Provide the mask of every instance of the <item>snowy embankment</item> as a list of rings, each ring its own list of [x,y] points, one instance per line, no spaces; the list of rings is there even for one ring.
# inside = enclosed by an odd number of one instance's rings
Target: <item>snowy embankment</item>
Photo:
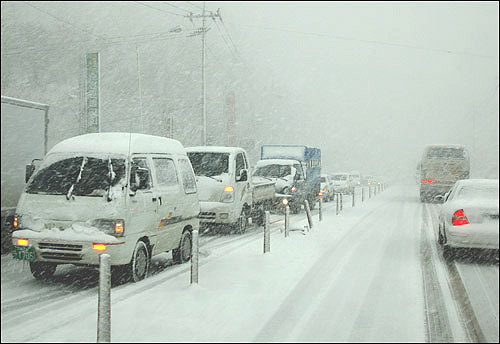
[[[321,222],[314,216],[314,227],[308,232],[301,233],[307,222],[303,212],[303,220],[291,224],[292,229],[300,229],[292,232],[286,239],[278,229],[271,232],[271,253],[263,254],[262,233],[253,240],[248,240],[242,245],[235,241],[235,245],[211,251],[205,262],[201,253],[198,285],[189,285],[189,263],[182,266],[172,279],[164,280],[163,274],[158,274],[138,283],[132,283],[112,289],[111,330],[111,340],[123,342],[209,342],[286,340],[274,327],[281,326],[280,319],[283,309],[291,311],[282,319],[288,322],[300,340],[308,340],[300,337],[302,319],[307,320],[313,319],[314,312],[326,295],[313,295],[309,309],[307,300],[296,300],[302,308],[294,309],[294,297],[299,294],[296,287],[303,288],[305,297],[309,289],[323,292],[321,277],[314,273],[314,285],[308,286],[305,277],[318,266],[324,265],[323,261],[336,246],[347,249],[349,245],[360,246],[355,241],[348,240],[354,227],[358,227],[357,231],[376,228],[385,231],[383,224],[360,226],[361,222],[374,214],[401,190],[395,187],[362,202],[358,200],[354,209],[346,196],[342,213],[336,217],[334,203],[329,203]],[[85,294],[70,303],[57,305],[57,309],[50,309],[19,324],[3,328],[2,341],[91,342],[96,341],[97,305],[97,289],[94,297]],[[408,312],[417,313],[405,321],[414,330],[401,339],[423,341],[421,285],[418,264],[407,261],[412,281],[405,281],[413,285],[411,293],[417,296]],[[346,265],[354,259],[352,250],[344,259],[335,256],[338,271],[326,271],[334,277],[346,272]],[[351,286],[349,291],[351,303],[367,293],[368,283],[364,286]],[[368,243],[375,248],[374,259],[381,255],[386,244]],[[341,281],[333,281],[331,276],[324,275],[324,282],[333,285],[349,287]],[[408,246],[418,247],[418,239],[414,244],[410,242]],[[337,312],[346,310],[331,309],[331,315]],[[399,300],[406,294],[400,290]],[[366,277],[370,283],[373,273]],[[340,336],[329,341],[342,340]],[[373,295],[372,287],[368,295]],[[395,214],[384,214],[389,217]]]

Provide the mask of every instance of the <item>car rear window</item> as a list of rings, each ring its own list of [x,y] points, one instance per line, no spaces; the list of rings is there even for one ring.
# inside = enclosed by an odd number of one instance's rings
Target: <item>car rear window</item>
[[[498,200],[499,194],[499,186],[497,185],[485,186],[487,185],[464,185],[458,192],[455,198],[466,199],[481,199],[494,200]]]

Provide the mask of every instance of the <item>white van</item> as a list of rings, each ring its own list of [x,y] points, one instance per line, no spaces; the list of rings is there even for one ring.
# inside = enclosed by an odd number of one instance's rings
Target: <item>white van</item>
[[[66,263],[95,266],[99,264],[99,254],[106,253],[110,255],[114,275],[125,275],[127,280],[139,281],[147,276],[151,257],[162,252],[171,251],[175,261],[182,263],[191,258],[191,232],[199,229],[199,206],[195,178],[191,164],[181,143],[175,140],[150,135],[123,133],[97,133],[78,136],[60,142],[49,151],[37,171],[30,177],[16,208],[15,229],[12,236],[14,258],[29,260],[32,273],[36,279],[50,277],[55,271],[57,265]]]

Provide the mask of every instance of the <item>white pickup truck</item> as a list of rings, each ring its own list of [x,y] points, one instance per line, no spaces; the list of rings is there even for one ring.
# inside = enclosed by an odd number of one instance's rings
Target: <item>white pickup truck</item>
[[[250,167],[245,149],[236,147],[200,146],[186,148],[187,154],[191,162],[196,176],[200,209],[199,219],[201,228],[207,229],[216,225],[220,228],[238,232],[244,232],[251,221],[259,225],[263,224],[265,211],[271,209],[275,201],[275,183],[267,181],[254,181],[249,172]]]

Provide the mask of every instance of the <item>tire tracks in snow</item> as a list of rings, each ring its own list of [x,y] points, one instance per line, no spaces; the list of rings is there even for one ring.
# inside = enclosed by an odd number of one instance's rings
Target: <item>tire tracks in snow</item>
[[[337,271],[336,268],[346,263],[354,252],[355,247],[343,245],[348,237],[358,234],[363,228],[361,225],[371,217],[369,216],[388,204],[382,203],[367,213],[362,218],[349,228],[343,231],[341,235],[332,246],[330,251],[334,251],[337,249],[348,251],[346,255],[342,256],[340,260],[330,260],[331,252],[327,251],[317,259],[291,291],[274,314],[268,319],[252,342],[263,342],[288,341],[297,330],[296,325],[304,321],[305,316],[298,319],[297,316],[304,315],[307,311],[311,309],[311,303],[317,302],[325,293],[324,285],[322,282],[327,275]],[[366,230],[360,234],[360,238],[369,234]],[[330,281],[338,278],[338,273],[336,277],[331,277]],[[280,337],[280,334],[288,338]],[[360,240],[355,243],[359,244]]]
[[[441,249],[437,241],[437,234],[434,228],[437,224],[438,220],[437,207],[426,204],[424,204],[423,215],[427,220],[428,227],[432,232],[432,237],[435,239],[434,244],[438,258],[445,268],[447,282],[454,302],[455,308],[460,317],[463,328],[464,328],[468,338],[472,342],[487,342],[486,338],[483,332],[476,316],[461,276],[454,261],[446,262],[440,253]],[[430,318],[428,315],[429,325],[429,341],[434,342],[441,338],[447,343],[454,339],[446,340],[439,332],[440,328],[431,322],[434,321],[444,321],[436,319],[440,314],[434,314]],[[433,275],[428,277],[436,279],[431,284],[438,284],[435,287],[438,292],[442,302],[443,295],[437,279],[437,274],[435,270],[434,262],[430,261],[425,262],[429,265],[430,270],[434,270]],[[426,230],[424,221],[422,227],[422,245],[426,247],[423,249],[431,255],[432,245],[429,241],[424,239]],[[447,317],[446,309],[444,305],[440,305],[439,313],[441,313],[441,317]],[[435,297],[430,293],[425,296]]]

